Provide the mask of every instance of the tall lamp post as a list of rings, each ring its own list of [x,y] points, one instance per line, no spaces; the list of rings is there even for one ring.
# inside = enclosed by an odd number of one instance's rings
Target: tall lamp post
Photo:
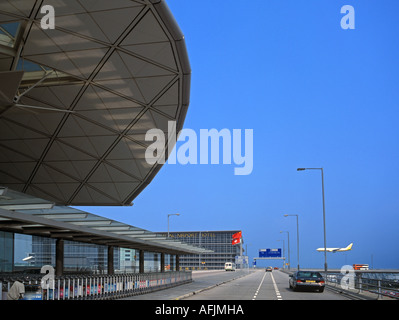
[[[297,168],[297,171],[312,170],[321,170],[322,187],[322,191],[323,209],[323,219],[324,239],[324,251],[325,263],[324,265],[325,273],[327,273],[327,268],[328,270],[327,263],[327,252],[326,247],[327,249],[326,240],[326,232],[325,213],[325,205],[324,186],[324,177],[323,168]]]
[[[299,255],[299,226],[298,215],[293,215],[285,214],[284,217],[292,216],[296,216],[297,224],[297,261],[298,265],[297,268],[298,272],[300,270]]]
[[[290,247],[289,236],[289,232],[287,231],[280,231],[280,233],[286,232],[288,236],[288,269],[290,270],[291,265],[290,262]]]
[[[169,237],[169,217],[174,215],[179,216],[181,215],[178,213],[174,214],[168,214],[168,239]]]

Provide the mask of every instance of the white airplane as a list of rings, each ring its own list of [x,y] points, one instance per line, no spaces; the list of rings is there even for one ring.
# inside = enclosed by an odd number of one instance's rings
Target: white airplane
[[[352,243],[347,246],[348,247],[342,248],[326,248],[327,253],[328,252],[334,252],[332,253],[338,252],[342,252],[352,250],[353,243]],[[317,251],[322,252],[324,252],[325,250],[325,248],[318,248]]]

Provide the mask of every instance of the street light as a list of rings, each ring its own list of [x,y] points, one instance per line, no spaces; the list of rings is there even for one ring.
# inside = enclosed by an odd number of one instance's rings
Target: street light
[[[299,257],[299,228],[298,215],[295,214],[295,215],[284,214],[284,217],[292,216],[296,216],[297,224],[297,254],[298,270],[298,272],[300,268]]]
[[[322,191],[323,209],[323,219],[324,239],[324,249],[325,263],[324,265],[325,273],[327,273],[327,252],[326,247],[327,249],[326,240],[326,232],[325,213],[325,205],[324,186],[324,177],[323,168],[297,168],[297,171],[312,170],[321,170],[322,187]]]
[[[291,265],[290,262],[290,247],[289,236],[289,232],[287,231],[280,231],[280,233],[286,232],[288,236],[288,269],[290,270]]]
[[[174,214],[168,214],[168,239],[169,237],[169,217],[174,215],[179,216],[181,215],[178,213]]]

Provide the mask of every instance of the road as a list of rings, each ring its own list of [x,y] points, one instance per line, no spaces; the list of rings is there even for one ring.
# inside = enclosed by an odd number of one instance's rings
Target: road
[[[252,272],[248,275],[213,288],[185,298],[188,300],[349,300],[347,298],[335,293],[326,290],[322,293],[318,292],[308,291],[295,292],[289,288],[288,279],[289,278],[287,274],[280,271],[267,272],[259,270],[258,271]]]
[[[266,272],[262,270],[256,271],[239,271],[233,272],[217,271],[193,273],[193,282],[173,288],[162,290],[147,294],[134,296],[122,299],[120,300],[173,300],[177,299],[182,300],[348,300],[348,298],[326,290],[322,293],[316,292],[295,292],[289,289],[287,274],[277,270],[270,272]]]
[[[176,287],[171,288],[157,291],[151,293],[124,298],[119,300],[172,300],[181,299],[183,296],[192,294],[196,292],[222,284],[244,276],[248,275],[247,271],[226,272],[224,271],[217,270],[215,271],[193,271],[192,276],[193,282],[188,284],[180,285]]]

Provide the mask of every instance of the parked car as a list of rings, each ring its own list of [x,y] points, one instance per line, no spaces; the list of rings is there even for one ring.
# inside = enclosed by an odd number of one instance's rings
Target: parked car
[[[323,292],[325,287],[325,281],[323,277],[319,272],[309,271],[298,271],[289,276],[289,287],[295,291],[296,291],[301,288],[305,289],[305,288],[309,289],[318,290],[319,292]]]

